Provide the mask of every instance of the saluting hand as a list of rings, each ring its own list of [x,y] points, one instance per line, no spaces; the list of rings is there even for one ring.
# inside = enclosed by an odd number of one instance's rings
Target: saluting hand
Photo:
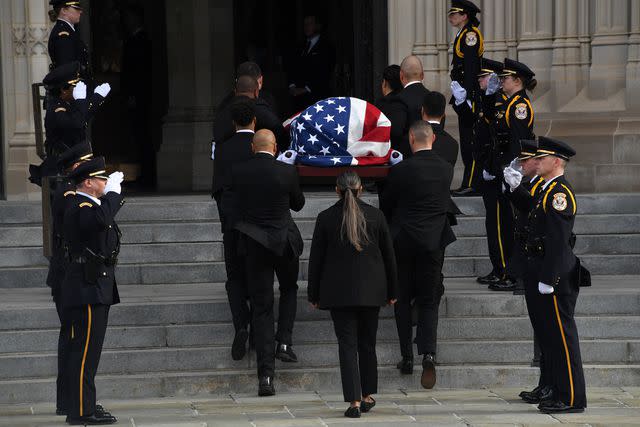
[[[85,83],[81,81],[75,85],[75,86],[72,93],[74,99],[76,100],[81,99],[85,99],[86,97],[86,91],[87,87]]]

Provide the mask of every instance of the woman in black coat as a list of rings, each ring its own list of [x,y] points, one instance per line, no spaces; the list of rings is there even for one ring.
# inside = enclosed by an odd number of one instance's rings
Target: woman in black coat
[[[359,200],[362,189],[360,178],[353,172],[346,172],[337,178],[336,191],[341,199],[336,204],[319,214],[314,231],[309,262],[308,300],[316,308],[330,310],[339,346],[339,357],[344,399],[351,404],[345,413],[346,417],[360,417],[361,412],[368,412],[375,404],[372,394],[377,392],[377,360],[375,348],[380,306],[396,303],[397,272],[392,240],[384,215],[380,210]]]

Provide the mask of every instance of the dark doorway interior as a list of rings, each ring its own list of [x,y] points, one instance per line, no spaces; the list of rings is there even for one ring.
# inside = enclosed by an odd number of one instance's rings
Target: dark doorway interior
[[[272,93],[276,99],[279,112],[283,117],[293,112],[288,89],[288,62],[292,61],[297,47],[304,45],[303,20],[306,15],[313,14],[321,19],[323,26],[323,32],[331,42],[335,53],[335,67],[331,81],[331,92],[333,96],[353,96],[372,101],[378,95],[380,74],[387,63],[387,0],[329,0],[319,1],[285,0],[234,0],[236,64],[248,60],[256,62],[262,67],[265,78],[265,89]]]
[[[108,82],[113,89],[92,123],[92,142],[95,153],[105,156],[113,169],[123,170],[129,181],[135,180],[135,188],[148,190],[155,187],[155,160],[162,136],[162,117],[166,114],[167,98],[165,0],[90,0],[90,47],[93,71],[96,83]]]

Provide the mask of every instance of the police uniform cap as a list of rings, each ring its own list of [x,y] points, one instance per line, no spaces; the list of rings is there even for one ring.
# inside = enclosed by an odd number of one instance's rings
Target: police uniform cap
[[[538,147],[538,141],[534,139],[533,140],[527,139],[522,139],[518,142],[520,142],[520,151],[517,158],[518,160],[522,161],[536,156]]]
[[[80,80],[79,74],[81,67],[79,62],[76,61],[57,67],[47,74],[43,80],[43,84],[49,88],[62,87],[69,85],[76,85]]]
[[[106,172],[106,165],[104,157],[100,156],[100,157],[93,158],[82,163],[75,169],[69,174],[69,178],[77,184],[88,178],[97,178],[108,179]]]
[[[547,137],[540,136],[538,139],[538,148],[536,152],[536,157],[542,157],[550,155],[563,159],[567,161],[576,154],[575,150],[565,142],[555,139]]]
[[[468,0],[453,0],[451,7],[448,12],[448,15],[455,13],[465,13],[470,16],[474,16],[482,11],[476,5]]]
[[[512,76],[520,76],[528,80],[534,77],[535,73],[525,64],[508,58],[505,58],[503,71],[500,74],[501,77]]]
[[[58,163],[62,168],[66,169],[72,166],[73,164],[91,159],[93,156],[91,145],[87,142],[83,142],[75,145],[65,151],[59,156]]]
[[[71,7],[82,10],[81,3],[80,1],[62,0],[50,0],[49,3],[52,7],[56,8],[57,7]]]
[[[477,76],[484,76],[488,75],[492,73],[500,74],[504,68],[504,64],[502,62],[496,61],[486,58],[481,58],[481,63],[480,70]]]

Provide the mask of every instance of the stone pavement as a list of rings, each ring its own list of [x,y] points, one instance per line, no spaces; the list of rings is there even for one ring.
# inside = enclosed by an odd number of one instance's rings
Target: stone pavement
[[[516,397],[520,389],[506,388],[467,390],[397,391],[377,395],[377,406],[359,419],[347,419],[342,415],[348,404],[343,402],[341,394],[313,392],[282,394],[267,398],[259,398],[252,395],[238,395],[203,397],[192,399],[164,399],[113,401],[102,401],[103,405],[120,419],[117,425],[134,427],[153,426],[163,427],[258,426],[284,427],[289,426],[344,426],[356,424],[399,427],[408,426],[524,426],[558,424],[578,426],[640,425],[640,387],[592,388],[588,390],[589,408],[582,414],[571,414],[551,416],[539,413],[534,405],[525,404]],[[22,427],[65,426],[64,417],[53,416],[53,404],[31,405],[0,405],[0,426]]]

